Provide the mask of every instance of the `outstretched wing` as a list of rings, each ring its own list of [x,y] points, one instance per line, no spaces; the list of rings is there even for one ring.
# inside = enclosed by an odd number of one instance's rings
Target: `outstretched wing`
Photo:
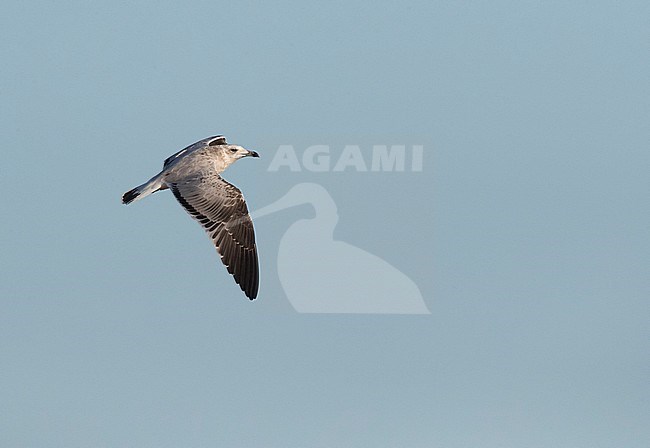
[[[257,296],[259,285],[259,269],[253,224],[248,212],[247,205],[241,192],[238,188],[222,179],[218,174],[204,175],[192,177],[176,183],[168,184],[171,190],[176,198],[189,214],[203,226],[215,245],[220,256],[228,271],[250,300],[254,300]]]
[[[208,146],[223,145],[227,144],[226,139],[223,135],[218,135],[201,140],[186,147],[164,160],[163,169],[167,167],[168,165],[179,157],[185,154],[194,147],[200,146],[202,144],[207,144]]]

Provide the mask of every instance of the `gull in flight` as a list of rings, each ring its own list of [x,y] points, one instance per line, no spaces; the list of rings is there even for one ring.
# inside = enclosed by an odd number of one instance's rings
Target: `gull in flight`
[[[191,216],[201,224],[211,239],[228,271],[249,299],[253,300],[257,297],[259,285],[259,266],[253,226],[244,197],[238,188],[224,180],[220,175],[227,167],[239,159],[250,156],[259,157],[257,153],[236,145],[227,144],[225,137],[220,135],[201,140],[168,157],[164,162],[162,171],[145,183],[125,193],[122,197],[122,204],[128,204],[161,190],[170,189],[178,201]]]

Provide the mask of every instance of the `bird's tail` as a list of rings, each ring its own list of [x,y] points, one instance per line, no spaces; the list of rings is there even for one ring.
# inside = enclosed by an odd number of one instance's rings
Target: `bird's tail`
[[[162,184],[158,175],[150,180],[146,183],[136,187],[130,190],[123,194],[122,199],[122,204],[130,204],[130,203],[143,198],[159,190],[167,188]]]

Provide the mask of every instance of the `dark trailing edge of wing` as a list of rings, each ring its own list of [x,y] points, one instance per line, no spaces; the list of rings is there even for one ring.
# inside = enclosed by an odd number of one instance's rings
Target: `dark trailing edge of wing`
[[[172,184],[170,188],[175,197],[188,213],[202,225],[216,246],[222,261],[241,289],[250,300],[254,300],[257,296],[259,287],[259,272],[257,254],[254,243],[252,247],[247,247],[242,244],[227,226],[229,222],[216,222],[209,217],[199,211],[184,198],[176,184]],[[243,235],[249,237],[253,235]]]

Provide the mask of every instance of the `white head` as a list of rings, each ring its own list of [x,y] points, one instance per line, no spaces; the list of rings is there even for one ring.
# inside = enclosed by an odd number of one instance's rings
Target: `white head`
[[[260,157],[257,152],[245,149],[241,146],[237,145],[228,144],[224,136],[217,136],[205,140],[205,146],[211,150],[219,153],[219,159],[222,161],[224,169],[239,159],[246,157]]]
[[[254,151],[248,150],[240,146],[227,144],[228,145],[220,145],[219,148],[221,150],[224,159],[234,161],[244,157],[259,157],[258,153]]]

